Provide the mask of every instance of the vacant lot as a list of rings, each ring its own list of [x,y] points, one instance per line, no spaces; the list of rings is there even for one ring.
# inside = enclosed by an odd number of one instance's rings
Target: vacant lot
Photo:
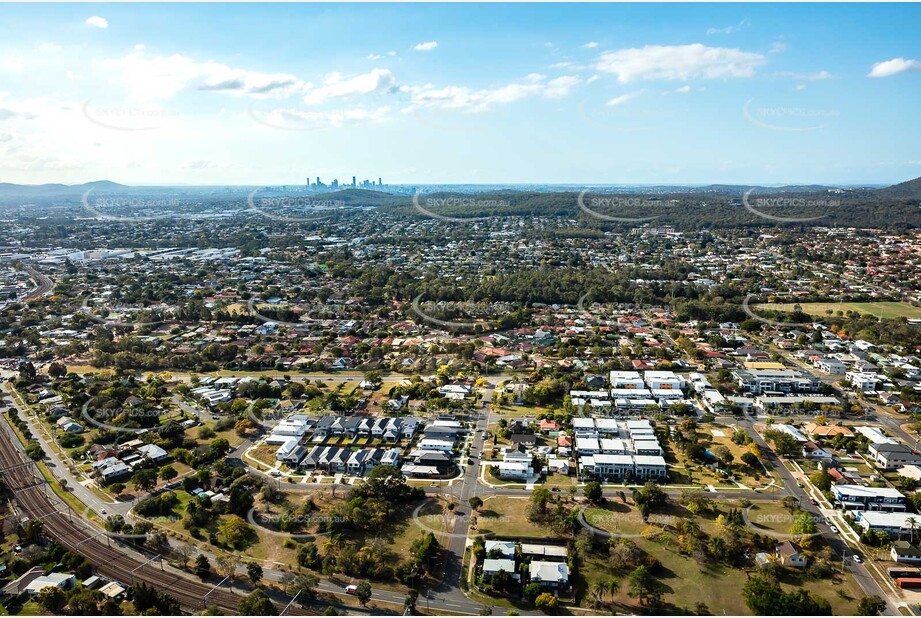
[[[511,537],[541,539],[547,539],[555,535],[547,528],[532,523],[527,519],[526,511],[529,500],[524,498],[497,496],[486,499],[477,516],[477,532],[481,534],[502,537]]]
[[[596,526],[627,537],[645,551],[657,558],[662,566],[654,572],[662,583],[668,608],[665,613],[691,613],[697,603],[704,603],[715,614],[751,615],[740,592],[750,574],[757,571],[752,567],[736,568],[679,554],[672,540],[659,541],[637,535],[645,528],[633,504],[624,504],[617,500],[608,500],[605,504],[586,509],[586,518]],[[862,595],[852,578],[836,573],[825,579],[810,579],[800,572],[787,569],[779,580],[788,591],[800,587],[829,601],[835,615],[853,614],[856,610],[856,603]],[[590,554],[583,565],[578,583],[580,603],[584,607],[591,607],[592,599],[589,592],[597,581],[607,582],[615,576],[621,584],[611,606],[611,596],[605,594],[606,609],[636,614],[641,608],[627,595],[629,570],[617,572],[611,569],[603,551]],[[749,518],[765,521],[764,528],[780,532],[788,532],[790,515],[777,501],[756,501],[748,511]],[[650,519],[661,524],[682,517],[694,517],[681,506],[672,503],[665,513],[655,515]],[[716,512],[707,512],[696,517],[702,530],[709,535],[716,534]],[[718,505],[719,512],[725,513],[728,508],[744,508],[736,502],[726,501]]]
[[[891,318],[904,317],[912,319],[921,319],[921,307],[916,307],[907,303],[897,302],[843,302],[841,303],[800,303],[799,305],[805,314],[821,317],[829,315],[828,310],[835,316],[840,311],[846,314],[849,310],[862,314],[873,315],[880,318]],[[790,312],[794,311],[795,303],[771,303],[767,304],[756,305],[756,309],[761,308],[770,310]]]

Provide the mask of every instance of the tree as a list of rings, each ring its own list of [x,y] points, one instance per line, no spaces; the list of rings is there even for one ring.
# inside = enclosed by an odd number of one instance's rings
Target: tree
[[[472,510],[478,510],[482,507],[484,503],[482,499],[478,496],[474,496],[469,499],[468,503]]]
[[[158,476],[156,471],[146,468],[136,470],[132,476],[131,481],[137,490],[142,491],[149,491],[156,486]]]
[[[639,566],[630,574],[628,582],[629,586],[628,595],[633,598],[637,598],[641,605],[648,599],[653,596],[658,587],[658,582],[646,566]]]
[[[293,580],[294,591],[296,595],[299,593],[301,599],[308,600],[316,599],[316,591],[315,589],[319,582],[319,578],[311,574],[298,574]]]
[[[607,591],[607,587],[606,582],[599,580],[593,584],[591,591],[593,599],[593,608],[597,610],[600,606]]]
[[[407,594],[404,600],[404,609],[411,614],[415,613],[416,608],[416,604],[419,594],[416,590],[411,589]]]
[[[65,365],[58,361],[54,361],[48,366],[47,372],[52,378],[59,379],[65,377],[67,373],[67,369]]]
[[[863,616],[880,616],[886,609],[886,602],[878,596],[874,595],[875,596],[866,596],[860,599],[857,609],[857,614]]]
[[[533,601],[538,596],[542,593],[543,589],[540,583],[535,582],[531,582],[524,587],[523,594],[525,598]]]
[[[633,496],[634,502],[645,520],[651,513],[666,506],[668,502],[668,497],[664,490],[654,481],[649,481],[641,488],[633,491]]]
[[[39,461],[45,458],[45,451],[39,443],[35,441],[30,441],[26,447],[25,452],[28,457],[34,461]]]
[[[904,525],[909,530],[910,534],[910,543],[913,543],[914,532],[918,527],[919,522],[915,517],[911,516],[911,517],[906,518]]]
[[[753,453],[749,451],[747,451],[741,455],[740,458],[743,463],[749,466],[754,468],[758,466],[760,462],[759,458]]]
[[[829,473],[825,470],[821,469],[810,475],[810,482],[817,488],[822,491],[829,491],[832,483],[832,479]]]
[[[596,481],[590,481],[585,485],[584,492],[587,499],[594,503],[597,503],[601,501],[603,497],[603,490],[601,484]]]
[[[116,496],[122,493],[126,488],[125,484],[117,482],[108,486],[109,491],[110,491]]]
[[[235,433],[240,436],[244,437],[254,428],[254,424],[248,419],[241,419],[235,423],[234,428]]]
[[[241,616],[273,616],[278,615],[278,611],[274,604],[265,592],[260,589],[256,589],[239,602],[238,611]]]
[[[807,512],[800,512],[794,516],[794,519],[791,528],[791,534],[798,535],[817,534],[817,527],[813,516]]]
[[[769,580],[759,575],[752,575],[743,586],[742,594],[748,606],[755,614],[764,616],[831,615],[831,608],[828,602],[822,598],[810,596],[807,591],[801,589],[787,593],[781,587],[778,583]]]
[[[55,586],[47,586],[40,591],[36,599],[43,609],[54,614],[59,614],[67,604],[67,595],[62,589]]]
[[[509,590],[512,585],[513,580],[511,574],[503,569],[500,569],[490,576],[490,584],[495,590],[504,591]]]
[[[187,565],[189,560],[195,552],[195,548],[191,544],[183,543],[178,543],[173,547],[173,551],[182,559],[182,566],[184,569]]]
[[[227,544],[233,547],[237,547],[241,545],[254,534],[252,527],[243,519],[236,515],[230,515],[219,525],[218,529]]]
[[[712,456],[724,466],[730,465],[734,459],[732,452],[724,445],[717,445],[711,450]]]
[[[540,487],[533,490],[526,510],[526,515],[529,521],[538,522],[545,520],[549,513],[548,506],[552,499],[551,492],[546,488]]]
[[[159,473],[159,477],[164,481],[169,481],[177,477],[178,473],[174,467],[170,465],[160,467]]]
[[[203,554],[199,554],[196,559],[195,564],[195,574],[202,579],[204,579],[210,575],[211,571],[211,565],[207,557]]]
[[[263,577],[263,569],[258,563],[254,562],[249,562],[246,566],[247,571],[247,575],[250,580],[255,587]]]
[[[550,613],[556,610],[558,606],[558,601],[557,597],[550,593],[545,592],[537,596],[535,600],[535,607],[540,610],[546,613]]]
[[[799,447],[799,442],[790,434],[777,430],[768,430],[763,435],[772,442],[774,449],[778,455],[788,457],[796,453]]]
[[[364,581],[358,584],[356,588],[355,595],[362,607],[366,606],[372,595],[372,590],[370,584]]]

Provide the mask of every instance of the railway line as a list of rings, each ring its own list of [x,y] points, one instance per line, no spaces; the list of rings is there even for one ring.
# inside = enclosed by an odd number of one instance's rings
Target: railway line
[[[18,442],[7,421],[3,419],[4,432],[0,432],[0,467],[10,492],[14,494],[16,503],[22,515],[44,520],[43,532],[61,545],[84,556],[98,572],[108,578],[122,582],[142,581],[176,598],[185,609],[200,610],[207,605],[214,605],[235,614],[242,597],[230,591],[196,581],[154,565],[151,560],[142,561],[118,549],[118,541],[110,539],[103,531],[88,530],[79,519],[57,505],[43,492],[42,483],[37,483],[29,461],[17,446]]]
[[[53,286],[53,281],[47,276],[41,273],[29,266],[25,266],[21,269],[25,270],[36,283],[36,287],[24,295],[21,300],[26,301],[34,300],[43,296],[51,290]]]

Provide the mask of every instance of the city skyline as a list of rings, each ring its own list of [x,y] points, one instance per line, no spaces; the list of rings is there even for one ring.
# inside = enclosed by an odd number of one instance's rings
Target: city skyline
[[[195,184],[202,185],[304,184],[306,177],[338,178],[343,170],[368,169],[396,184],[892,184],[921,176],[915,103],[921,99],[921,52],[914,28],[920,14],[918,6],[728,5],[705,7],[643,5],[511,6],[263,5],[62,5],[51,14],[31,5],[3,5],[0,32],[7,44],[0,54],[0,181],[29,184],[56,182],[72,184],[102,179],[133,185]],[[345,27],[362,37],[341,36]]]

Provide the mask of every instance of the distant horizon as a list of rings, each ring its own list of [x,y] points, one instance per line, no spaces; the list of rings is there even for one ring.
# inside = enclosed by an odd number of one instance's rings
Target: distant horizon
[[[349,189],[386,192],[386,187],[424,187],[437,186],[478,187],[563,187],[582,188],[605,187],[687,187],[726,186],[777,188],[792,186],[824,186],[836,188],[859,188],[864,187],[883,188],[915,180],[910,178],[892,183],[868,182],[864,183],[802,182],[723,182],[719,181],[705,182],[572,182],[487,182],[482,183],[466,182],[400,182],[386,183],[381,187],[365,187],[339,184],[335,190],[345,190]],[[124,182],[108,179],[100,179],[69,183],[52,181],[40,183],[21,183],[11,182],[0,179],[0,185],[16,185],[26,187],[36,187],[54,185],[77,187],[99,183],[110,183],[130,188],[168,188],[172,187],[211,188],[294,187],[305,187],[306,183],[290,182],[265,182],[234,184],[159,183],[144,183]]]

